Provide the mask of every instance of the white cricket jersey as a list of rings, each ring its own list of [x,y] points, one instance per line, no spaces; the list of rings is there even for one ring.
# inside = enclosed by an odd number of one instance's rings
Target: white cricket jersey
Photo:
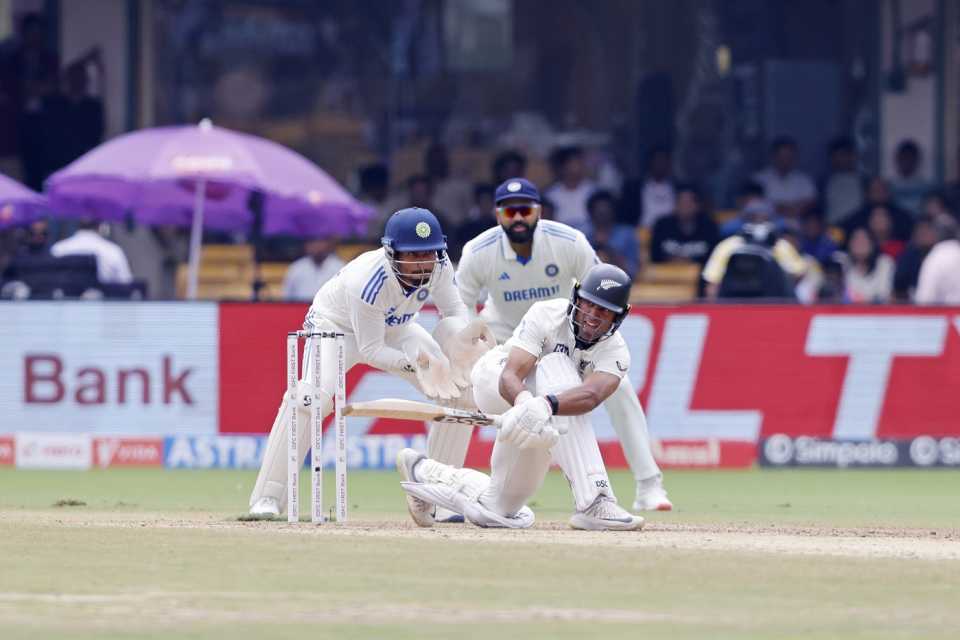
[[[414,319],[430,296],[442,317],[459,316],[467,319],[467,311],[458,294],[452,267],[447,259],[443,261],[430,287],[422,287],[406,292],[398,281],[383,248],[359,255],[345,266],[318,291],[308,312],[306,326],[316,326],[322,320],[332,322],[345,333],[354,335],[362,361],[375,367],[386,370],[401,369],[407,362],[406,356],[399,350],[384,345],[390,333],[398,330]]]
[[[535,302],[556,298],[569,298],[574,280],[581,280],[590,268],[598,262],[595,252],[583,233],[564,224],[540,219],[534,232],[532,253],[528,262],[521,262],[511,246],[508,237],[500,226],[489,229],[466,243],[457,270],[457,282],[461,298],[472,315],[485,289],[487,296],[481,316],[488,324],[499,342],[505,341]]]
[[[556,299],[535,303],[529,310],[506,344],[496,347],[508,354],[513,347],[519,348],[533,355],[539,359],[551,353],[562,352],[570,357],[582,377],[594,372],[604,372],[623,378],[630,367],[630,352],[624,340],[618,331],[608,338],[582,350],[577,348],[572,326],[567,315],[568,300]]]

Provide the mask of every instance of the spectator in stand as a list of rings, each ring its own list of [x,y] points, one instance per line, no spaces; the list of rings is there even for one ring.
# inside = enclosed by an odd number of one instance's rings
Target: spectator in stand
[[[587,178],[582,148],[576,147],[563,147],[551,154],[551,162],[557,181],[543,194],[552,201],[556,207],[555,220],[583,231],[588,226],[587,201],[596,189],[594,183]]]
[[[427,148],[425,159],[425,171],[433,186],[433,201],[437,207],[447,215],[447,222],[455,226],[463,223],[472,204],[471,186],[469,182],[460,178],[451,176],[449,156],[446,146],[440,143],[434,143]]]
[[[892,238],[906,242],[911,236],[913,221],[912,216],[893,202],[888,182],[880,177],[874,177],[869,181],[866,196],[866,202],[858,209],[849,213],[841,223],[845,237],[849,238],[855,228],[869,226],[869,221],[874,208],[880,206],[884,207],[892,218]]]
[[[960,305],[960,238],[957,221],[950,215],[940,215],[934,221],[934,226],[938,240],[925,259],[921,266],[916,293],[916,304],[933,304]]]
[[[317,292],[324,283],[332,278],[345,264],[334,252],[336,241],[332,238],[318,238],[305,241],[304,246],[305,255],[291,264],[286,273],[283,282],[283,298],[292,301],[312,301]]]
[[[386,206],[389,212],[388,216],[398,210],[409,207],[416,207],[428,209],[440,220],[444,228],[452,228],[447,219],[446,212],[439,209],[434,200],[434,192],[432,180],[425,174],[416,174],[409,177],[406,182],[405,189],[388,198]],[[379,235],[375,243],[379,244]]]
[[[802,278],[808,269],[808,264],[789,241],[778,236],[777,227],[772,220],[772,210],[767,206],[762,206],[758,203],[752,203],[744,213],[745,219],[741,231],[719,242],[711,253],[702,271],[702,278],[706,282],[705,293],[707,298],[716,299],[720,284],[726,272],[729,261],[734,252],[746,244],[755,244],[765,242],[773,257],[786,274],[796,279]]]
[[[721,238],[729,237],[739,232],[745,222],[754,217],[756,212],[762,212],[766,219],[779,226],[783,221],[776,215],[771,204],[765,197],[764,187],[759,183],[752,181],[746,181],[741,186],[736,199],[737,206],[740,211],[738,216],[724,223],[720,228],[720,234]]]
[[[953,210],[947,199],[945,192],[941,191],[931,191],[926,196],[923,203],[922,211],[922,215],[935,219],[942,215],[953,215]]]
[[[804,254],[809,255],[820,262],[826,262],[838,249],[836,243],[832,240],[827,232],[822,213],[816,209],[811,209],[806,212],[802,218],[799,231],[799,250]]]
[[[871,232],[881,252],[896,260],[902,252],[906,245],[905,241],[898,239],[893,236],[893,218],[888,208],[883,206],[876,206],[871,209],[870,215],[867,221],[867,227]]]
[[[54,244],[50,251],[53,256],[58,257],[73,255],[95,255],[97,262],[98,281],[102,283],[130,284],[133,279],[127,258],[123,251],[118,245],[103,237],[98,231],[99,225],[97,221],[88,218],[80,220],[77,231],[73,235]]]
[[[525,177],[527,164],[527,158],[516,150],[507,150],[498,154],[494,160],[491,167],[492,181],[494,185],[499,185],[511,178],[521,177]]]
[[[448,253],[454,262],[458,262],[464,245],[479,234],[495,225],[494,208],[495,187],[490,184],[476,184],[473,191],[473,204],[468,212],[466,221],[458,226],[453,227],[450,237]]]
[[[37,109],[42,96],[53,91],[60,64],[57,54],[50,46],[48,22],[41,13],[29,12],[22,17],[18,35],[4,44],[0,62],[0,156],[4,156],[33,151],[21,137],[24,111]],[[22,167],[26,175],[30,173],[27,167]],[[32,178],[29,174],[25,180],[30,183]]]
[[[386,220],[392,212],[388,210],[389,184],[390,180],[389,171],[386,165],[379,163],[367,165],[361,168],[358,173],[359,181],[359,192],[357,196],[359,201],[374,210],[374,215],[369,222],[367,229],[366,239],[371,242],[379,243]]]
[[[914,227],[911,240],[897,260],[894,278],[894,296],[897,301],[904,302],[909,302],[913,300],[917,286],[921,265],[937,241],[937,233],[934,226],[934,216],[922,215],[917,221]]]
[[[676,189],[676,208],[672,214],[659,219],[654,226],[651,241],[651,261],[655,263],[672,262],[695,262],[703,265],[719,240],[719,229],[709,214],[703,210],[699,191],[691,184],[677,184]]]
[[[88,54],[68,67],[64,75],[63,107],[65,111],[64,128],[62,139],[63,154],[62,167],[99,145],[103,139],[105,123],[103,101],[89,94],[88,61],[101,65],[99,49],[95,49]]]
[[[849,239],[848,246],[849,260],[845,274],[846,296],[851,303],[888,303],[891,298],[895,265],[893,259],[880,251],[880,247],[872,232],[867,227],[861,227],[854,230]]]
[[[600,190],[591,195],[587,203],[590,222],[586,230],[585,234],[601,260],[619,267],[632,278],[636,278],[640,268],[639,255],[639,245],[634,228],[627,225],[617,224],[617,203],[611,192]]]
[[[796,168],[798,148],[796,141],[792,138],[784,136],[775,139],[771,145],[771,161],[770,166],[754,175],[753,179],[764,187],[765,195],[774,205],[778,214],[787,218],[799,219],[806,210],[813,206],[817,197],[817,191],[812,179]]]
[[[850,212],[862,206],[864,196],[863,192],[864,178],[857,169],[857,155],[854,141],[849,137],[838,137],[831,142],[829,148],[829,157],[830,171],[823,185],[823,197],[827,224],[837,224]]]
[[[652,230],[658,220],[672,212],[676,204],[676,192],[672,176],[672,156],[670,150],[664,147],[656,147],[650,151],[646,161],[644,178],[628,180],[624,183],[619,218],[622,223],[632,225],[639,225]]]
[[[896,175],[891,181],[893,194],[897,204],[913,216],[920,215],[925,196],[932,190],[933,185],[922,178],[920,171],[922,160],[922,153],[918,144],[910,138],[901,142],[897,147],[895,154],[895,165]]]
[[[17,253],[35,256],[50,255],[50,244],[49,223],[45,220],[36,220],[29,225],[26,229],[22,244]]]

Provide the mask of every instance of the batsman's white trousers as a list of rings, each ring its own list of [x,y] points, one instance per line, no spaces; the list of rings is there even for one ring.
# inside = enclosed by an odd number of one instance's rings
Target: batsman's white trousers
[[[485,506],[503,516],[514,516],[539,489],[552,462],[556,462],[566,475],[574,495],[575,510],[583,511],[601,494],[614,497],[596,440],[587,416],[560,416],[552,419],[566,422],[567,431],[552,449],[522,449],[499,440],[495,442],[491,459],[491,483],[479,499]],[[499,379],[507,358],[504,350],[496,349],[482,357],[472,371],[475,399],[480,410],[489,413],[503,413],[511,407],[499,394]],[[536,394],[559,393],[581,383],[581,378],[569,358],[563,354],[555,353],[544,357],[537,364],[525,382],[528,388]]]

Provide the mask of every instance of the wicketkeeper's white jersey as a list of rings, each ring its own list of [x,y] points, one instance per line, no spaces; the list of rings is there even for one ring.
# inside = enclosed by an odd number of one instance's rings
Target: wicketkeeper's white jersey
[[[315,328],[323,319],[332,322],[345,333],[354,334],[361,359],[366,363],[384,370],[399,370],[408,359],[401,351],[385,345],[385,339],[391,331],[396,331],[413,321],[429,296],[443,317],[458,316],[467,317],[467,311],[458,293],[451,264],[445,258],[429,288],[422,287],[406,292],[399,283],[382,248],[359,255],[345,266],[330,280],[323,285],[315,297],[307,315],[306,326]]]
[[[534,232],[532,254],[528,262],[521,262],[511,246],[506,234],[499,225],[487,230],[465,244],[457,270],[457,283],[461,298],[473,316],[478,302],[485,302],[480,316],[488,323],[499,343],[507,340],[526,313],[535,302],[556,298],[568,299],[574,280],[582,279],[589,268],[598,262],[595,252],[582,232],[563,224],[547,220],[540,220]],[[486,301],[481,299],[485,291]]]
[[[509,354],[509,350],[515,347],[523,350],[535,356],[539,359],[554,352],[561,352],[570,357],[582,377],[594,372],[604,372],[623,378],[630,366],[630,352],[622,336],[617,332],[589,348],[582,350],[577,348],[572,326],[567,313],[569,301],[564,298],[534,303],[507,342],[498,348]]]

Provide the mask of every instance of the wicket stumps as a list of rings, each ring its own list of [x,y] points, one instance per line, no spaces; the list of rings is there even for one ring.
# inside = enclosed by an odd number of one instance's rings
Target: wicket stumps
[[[291,405],[288,439],[287,473],[288,477],[288,523],[299,522],[299,478],[303,460],[299,452],[297,407],[299,402],[310,407],[311,487],[311,523],[320,524],[324,522],[323,503],[323,422],[321,390],[324,341],[333,341],[336,353],[336,383],[334,397],[334,415],[336,454],[335,463],[335,521],[345,522],[347,517],[346,420],[342,412],[345,403],[345,373],[344,334],[335,332],[291,331],[286,336],[286,380],[288,400]],[[312,374],[313,396],[298,397],[298,384],[300,376],[299,355],[299,339],[309,340],[312,347]],[[309,355],[305,346],[304,362]]]

